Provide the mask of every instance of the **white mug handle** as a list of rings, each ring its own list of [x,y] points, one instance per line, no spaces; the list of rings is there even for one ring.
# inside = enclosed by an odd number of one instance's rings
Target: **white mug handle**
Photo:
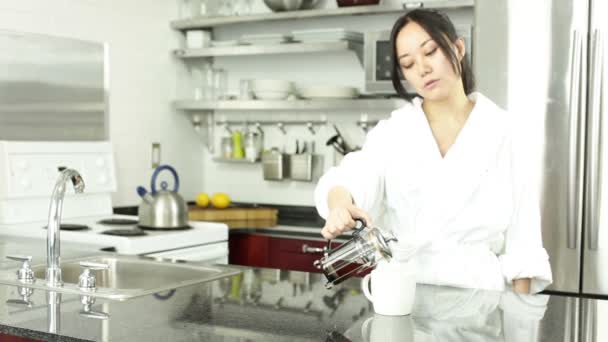
[[[366,275],[365,275],[361,282],[361,284],[362,290],[367,299],[371,301],[373,304],[373,297],[369,289],[369,285],[371,277],[371,273],[370,273]]]
[[[371,316],[362,323],[361,329],[362,337],[363,341],[369,341],[369,333],[368,335],[369,329],[369,323],[373,321],[374,316]]]

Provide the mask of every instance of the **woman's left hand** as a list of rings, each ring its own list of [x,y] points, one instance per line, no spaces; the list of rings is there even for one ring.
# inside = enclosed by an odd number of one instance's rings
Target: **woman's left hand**
[[[513,283],[513,291],[517,293],[528,294],[530,293],[530,287],[531,279],[529,278],[522,278],[520,279],[514,279],[512,283]]]

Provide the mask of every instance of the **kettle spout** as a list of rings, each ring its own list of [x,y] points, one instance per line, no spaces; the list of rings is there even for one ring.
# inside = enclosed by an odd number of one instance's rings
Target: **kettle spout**
[[[137,192],[142,199],[147,203],[149,204],[152,203],[153,199],[152,197],[147,191],[144,187],[140,186],[137,187]]]

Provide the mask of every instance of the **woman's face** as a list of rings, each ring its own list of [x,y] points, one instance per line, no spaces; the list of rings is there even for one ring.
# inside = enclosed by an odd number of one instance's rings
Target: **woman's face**
[[[424,99],[435,100],[442,100],[446,98],[458,87],[462,87],[462,82],[460,76],[454,70],[450,61],[442,51],[439,46],[421,26],[415,22],[410,22],[404,26],[398,34],[396,40],[396,47],[398,62],[405,78]],[[453,46],[457,56],[460,60],[464,54],[464,44],[460,38]]]

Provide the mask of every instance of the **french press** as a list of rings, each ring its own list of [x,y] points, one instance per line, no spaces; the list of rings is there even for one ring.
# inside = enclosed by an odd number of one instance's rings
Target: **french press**
[[[392,254],[389,245],[390,241],[397,241],[396,237],[390,232],[382,232],[378,227],[365,227],[365,222],[360,219],[356,219],[356,225],[353,231],[351,239],[337,248],[331,250],[331,240],[328,241],[322,258],[314,262],[314,266],[318,269],[322,270],[327,279],[326,288],[329,289],[336,285],[353,276],[361,273],[376,266],[377,262],[383,259],[391,260]]]

